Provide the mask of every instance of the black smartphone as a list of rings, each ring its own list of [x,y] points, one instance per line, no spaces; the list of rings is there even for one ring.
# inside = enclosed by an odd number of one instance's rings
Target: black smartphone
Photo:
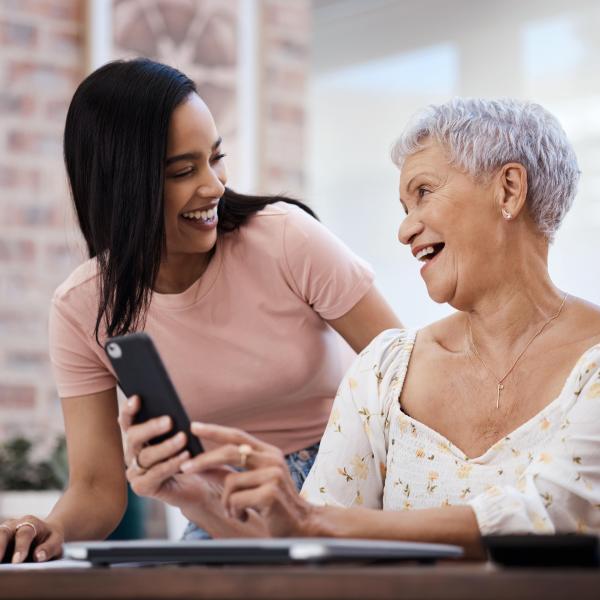
[[[157,444],[182,431],[187,435],[186,448],[193,457],[204,451],[198,438],[191,433],[189,419],[155,347],[149,335],[142,332],[107,339],[105,351],[117,375],[119,386],[127,396],[138,395],[141,399],[141,407],[134,419],[134,423],[140,423],[156,417],[167,415],[171,417],[173,424],[172,430],[150,440],[150,444]]]

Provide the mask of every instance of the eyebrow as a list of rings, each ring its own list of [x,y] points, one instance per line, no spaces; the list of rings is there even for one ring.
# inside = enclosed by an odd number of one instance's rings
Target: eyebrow
[[[165,165],[168,166],[178,161],[183,160],[198,160],[202,156],[202,152],[190,152],[172,156],[166,159]],[[214,153],[220,146],[222,142],[222,137],[219,137],[213,144],[211,148],[211,153]]]
[[[411,189],[412,184],[416,178],[420,177],[421,176],[427,176],[431,177],[436,176],[432,173],[426,172],[420,172],[416,174],[411,178],[406,186],[407,191]],[[400,196],[400,201],[406,212],[406,207],[404,202]]]

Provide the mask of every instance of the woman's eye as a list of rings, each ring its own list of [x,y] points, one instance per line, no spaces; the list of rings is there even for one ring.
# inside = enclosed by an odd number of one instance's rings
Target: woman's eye
[[[420,187],[417,190],[419,198],[422,198],[427,192],[428,194],[430,190],[422,186]]]
[[[193,168],[189,168],[184,170],[173,174],[172,177],[175,178],[181,178],[186,176],[192,173],[193,172]]]
[[[221,153],[217,155],[216,155],[212,158],[212,162],[214,163],[219,161],[225,157],[226,155],[225,153]]]

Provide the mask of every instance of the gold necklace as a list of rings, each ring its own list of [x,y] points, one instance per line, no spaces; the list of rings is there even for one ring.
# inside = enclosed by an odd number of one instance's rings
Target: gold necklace
[[[469,320],[469,338],[470,344],[475,355],[489,373],[493,376],[497,383],[497,395],[496,408],[499,408],[500,397],[504,387],[503,383],[513,370],[520,359],[534,340],[540,335],[549,324],[559,317],[568,296],[566,293],[557,312],[549,318],[527,343],[523,349],[518,355],[508,370],[503,377],[499,378],[496,375],[487,365],[478,352],[473,339],[471,325]]]

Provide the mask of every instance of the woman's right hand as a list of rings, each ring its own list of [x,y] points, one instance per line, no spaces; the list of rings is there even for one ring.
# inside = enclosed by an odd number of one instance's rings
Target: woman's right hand
[[[187,441],[185,433],[180,432],[158,444],[148,444],[152,439],[169,432],[172,428],[172,419],[168,416],[154,418],[139,424],[134,424],[133,420],[141,405],[141,398],[133,395],[121,409],[119,417],[119,422],[125,435],[125,458],[127,466],[126,477],[133,491],[140,496],[152,497],[185,510],[204,505],[210,505],[214,502],[215,490],[221,487],[225,477],[231,471],[223,469],[216,469],[202,476],[182,474],[180,466],[191,457],[185,446]]]
[[[6,520],[0,524],[0,561],[16,563],[24,562],[30,555],[36,563],[60,557],[62,553],[62,545],[64,541],[64,533],[58,524],[43,520],[31,515],[26,515],[20,518]],[[13,545],[12,556],[6,553]]]
[[[140,424],[133,424],[133,419],[140,407],[140,397],[132,396],[121,410],[119,417],[119,422],[125,434],[125,455],[128,467],[126,473],[127,478],[134,492],[141,496],[153,497],[180,508],[185,516],[207,531],[214,537],[265,537],[268,533],[262,521],[255,512],[251,511],[248,519],[244,522],[227,514],[221,502],[221,497],[225,478],[232,473],[232,469],[225,467],[206,470],[200,475],[193,473],[181,473],[180,466],[190,458],[189,452],[185,450],[186,436],[181,432],[157,445],[147,445],[150,440],[169,431],[173,427],[169,416],[152,419]]]
[[[119,416],[119,423],[125,435],[125,458],[127,466],[126,476],[134,492],[141,496],[153,497],[174,505],[180,504],[174,496],[176,489],[173,478],[180,470],[180,466],[189,456],[189,452],[184,449],[186,444],[186,437],[184,433],[180,432],[158,444],[149,445],[149,440],[166,433],[172,428],[172,419],[168,416],[158,417],[139,424],[133,424],[133,420],[141,405],[141,399],[137,396],[132,396],[121,409]]]

